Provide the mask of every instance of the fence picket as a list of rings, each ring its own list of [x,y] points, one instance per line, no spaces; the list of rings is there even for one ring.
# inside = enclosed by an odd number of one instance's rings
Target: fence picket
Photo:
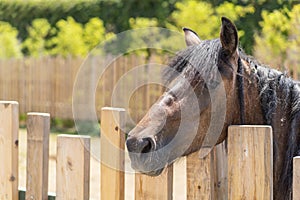
[[[205,158],[201,159],[199,158],[199,154],[200,153],[196,152],[188,156],[187,157],[187,198],[188,200],[199,199],[214,199],[214,157],[213,152],[212,150]]]
[[[18,140],[19,118],[18,103],[13,101],[0,101],[0,157],[2,161],[0,173],[0,200],[18,200]]]
[[[101,109],[101,176],[101,199],[120,200],[124,200],[124,193],[125,189],[124,182],[124,169],[125,164],[124,157],[124,153],[125,135],[123,131],[125,120],[125,109],[111,108],[106,107]]]
[[[27,166],[26,189],[26,199],[35,199],[48,200],[48,172],[49,150],[49,143],[50,121],[50,115],[47,113],[28,113],[27,116]]]
[[[297,156],[293,158],[293,200],[299,200],[300,198],[300,156]]]
[[[165,168],[162,174],[157,177],[151,177],[146,175],[140,174],[136,174],[135,177],[135,200],[154,200],[158,199],[163,200],[169,200],[173,199],[172,192],[173,194],[173,165],[169,165],[166,169]]]
[[[273,153],[272,132],[272,128],[269,126],[247,126],[230,126],[228,132],[228,199],[242,199],[246,200],[259,199],[273,199]]]
[[[186,177],[187,199],[273,199],[273,155],[272,128],[268,126],[244,126],[230,126],[228,130],[228,165],[224,154],[226,150],[225,143],[221,144],[204,159],[199,161],[197,152],[187,157]],[[111,108],[102,108],[101,119],[101,199],[125,200],[124,170],[125,160],[124,154],[125,144],[125,109]],[[56,200],[67,199],[89,199],[90,157],[90,136],[61,135],[57,136]],[[27,180],[27,186],[26,199],[54,199],[54,195],[47,194],[48,179],[49,139],[50,118],[49,114],[41,113],[28,113]],[[13,101],[0,101],[0,158],[6,161],[0,171],[0,200],[16,200],[25,196],[24,191],[18,192],[18,132],[19,126],[18,103]],[[159,177],[151,177],[139,174],[135,175],[135,185],[130,187],[135,187],[135,199],[155,199],[170,200],[174,198],[173,187],[174,181],[173,165],[169,165]],[[300,171],[300,157],[295,157],[293,161],[293,199],[299,199]],[[222,169],[228,169],[227,176]],[[228,196],[221,194],[228,190]],[[216,189],[219,183],[221,187]],[[228,185],[226,182],[228,176]]]
[[[74,199],[87,200],[89,199],[89,195],[90,161],[90,136],[68,135],[57,135],[57,153],[56,176],[56,200]]]

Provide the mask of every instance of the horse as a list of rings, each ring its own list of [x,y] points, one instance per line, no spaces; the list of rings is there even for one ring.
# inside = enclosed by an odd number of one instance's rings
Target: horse
[[[212,102],[210,95],[217,90],[221,84],[226,94],[220,98],[216,94],[216,101],[224,103],[226,107],[224,119],[218,138],[214,138],[218,144],[226,140],[228,126],[245,124],[252,125],[272,125],[273,133],[273,194],[275,200],[291,199],[292,193],[292,157],[299,155],[300,143],[300,90],[299,83],[289,78],[287,74],[268,67],[260,63],[252,57],[247,55],[239,46],[238,32],[236,27],[227,17],[222,17],[220,34],[219,38],[210,40],[201,40],[195,32],[187,28],[183,28],[187,48],[178,52],[171,60],[162,76],[170,86],[150,109],[137,125],[128,133],[126,144],[133,169],[142,173],[152,176],[158,176],[165,167],[173,162],[178,158],[200,150],[206,136],[210,122]],[[185,128],[180,131],[181,127],[180,123],[185,119]]]

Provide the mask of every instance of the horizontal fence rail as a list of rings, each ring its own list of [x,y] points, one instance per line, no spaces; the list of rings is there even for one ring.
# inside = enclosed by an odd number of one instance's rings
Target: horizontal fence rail
[[[272,199],[273,191],[272,182],[273,174],[272,129],[268,126],[229,126],[227,145],[223,143],[217,146],[207,157],[200,159],[197,152],[188,156],[181,161],[184,167],[179,170],[178,163],[171,164],[159,177],[149,177],[138,173],[134,174],[133,184],[126,184],[126,179],[131,175],[123,171],[126,164],[124,155],[125,147],[125,136],[124,131],[125,109],[109,108],[102,108],[101,139],[101,164],[98,169],[101,173],[100,186],[101,199],[114,199],[119,200],[128,199],[128,192],[132,192],[131,199],[159,199],[163,200],[180,199]],[[27,199],[90,199],[90,160],[91,140],[90,136],[70,135],[57,135],[56,176],[56,194],[48,193],[48,179],[49,139],[50,115],[46,113],[28,113],[27,128],[27,176],[26,189],[18,189],[18,102],[0,101],[0,158],[5,160],[2,165],[0,176],[0,199],[8,200]],[[299,157],[294,157],[294,172],[293,181],[294,199],[299,199],[300,167]],[[184,177],[182,185],[178,186],[178,175]],[[113,163],[117,168],[109,166]]]

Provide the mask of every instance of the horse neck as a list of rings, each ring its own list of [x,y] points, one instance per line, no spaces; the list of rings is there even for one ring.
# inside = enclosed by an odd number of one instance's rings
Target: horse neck
[[[264,119],[263,112],[261,107],[259,89],[258,82],[253,77],[253,72],[251,68],[250,64],[243,60],[242,61],[244,67],[243,72],[244,85],[243,86],[244,99],[239,101],[245,101],[244,102],[244,110],[240,109],[240,117],[242,114],[241,112],[244,112],[244,124],[253,125],[261,125],[265,124]],[[235,123],[240,124],[242,123],[240,119]],[[240,106],[242,102],[239,102]]]
[[[270,114],[266,117],[266,111],[263,111],[263,109],[271,109],[269,108],[263,108],[268,104],[272,102],[266,102],[262,103],[262,98],[261,89],[259,85],[259,80],[256,74],[258,69],[259,71],[264,67],[258,68],[260,67],[254,69],[249,63],[244,64],[244,86],[243,90],[244,92],[245,114],[245,124],[262,125],[270,125],[277,130],[280,130],[280,134],[285,134],[290,127],[288,127],[289,123],[282,123],[288,121],[282,121],[285,119],[289,119],[290,112],[286,105],[288,102],[276,100],[275,106],[275,110],[269,111],[277,114]],[[283,93],[282,89],[275,87],[274,89],[276,93],[276,98],[282,98]],[[269,92],[268,90],[264,92]]]
[[[245,77],[244,82],[245,110],[245,124],[250,124],[257,125],[264,124],[271,125],[273,129],[273,144],[274,158],[273,162],[274,170],[274,199],[286,199],[285,196],[289,196],[291,185],[291,173],[292,157],[295,156],[296,149],[300,140],[300,136],[299,132],[300,128],[300,123],[293,123],[300,120],[300,114],[298,114],[294,117],[291,116],[291,108],[293,103],[290,100],[290,96],[294,95],[292,90],[287,94],[282,87],[274,87],[276,94],[276,104],[275,108],[271,113],[271,119],[268,119],[268,117],[262,107],[267,107],[265,104],[271,102],[265,102],[263,105],[261,99],[263,94],[260,94],[259,80],[255,74],[257,69],[252,67],[250,64],[244,61],[243,66],[245,67],[244,74]],[[257,70],[270,70],[262,67]],[[285,97],[289,94],[289,98]],[[277,77],[281,76],[279,73]],[[293,121],[289,120],[293,119]],[[284,99],[286,100],[279,100]],[[268,109],[270,108],[263,108]]]

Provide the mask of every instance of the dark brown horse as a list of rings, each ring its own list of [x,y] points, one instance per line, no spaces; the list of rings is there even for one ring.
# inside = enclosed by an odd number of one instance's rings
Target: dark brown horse
[[[216,143],[220,143],[226,139],[228,126],[238,124],[260,125],[265,124],[271,125],[273,129],[274,151],[274,200],[291,199],[292,169],[292,158],[298,154],[300,141],[299,135],[300,125],[300,91],[299,84],[291,79],[284,73],[264,66],[245,54],[238,46],[238,35],[235,25],[228,19],[222,17],[222,25],[219,39],[201,41],[196,33],[188,29],[184,29],[187,48],[176,55],[169,65],[169,69],[163,74],[166,81],[172,85],[151,108],[146,115],[129,134],[126,143],[133,168],[143,173],[154,176],[160,174],[163,168],[181,156],[187,155],[200,149],[206,136],[211,123],[215,125],[211,120],[213,103],[219,105],[225,104],[226,110],[219,136]],[[220,95],[211,96],[215,93]],[[225,95],[221,94],[223,90]]]

